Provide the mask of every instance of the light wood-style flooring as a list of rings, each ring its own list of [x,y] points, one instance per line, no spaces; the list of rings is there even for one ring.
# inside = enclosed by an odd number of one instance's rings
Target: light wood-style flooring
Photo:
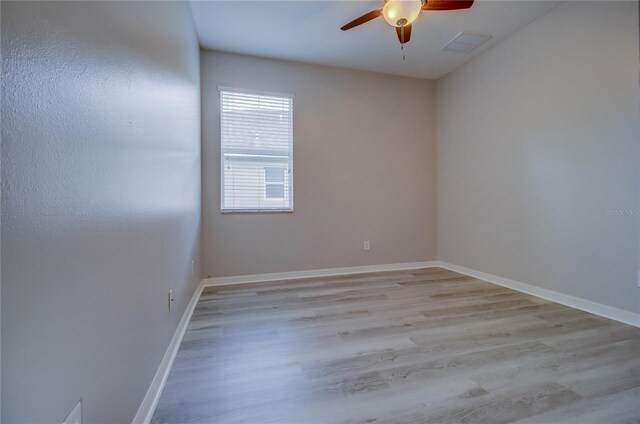
[[[367,274],[205,288],[181,345],[154,416],[152,423],[522,423],[570,423],[615,424],[640,423],[640,329],[439,268]]]

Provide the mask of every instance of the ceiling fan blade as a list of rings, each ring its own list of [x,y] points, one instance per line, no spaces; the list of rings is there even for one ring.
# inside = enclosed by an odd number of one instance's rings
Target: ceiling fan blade
[[[425,5],[422,8],[422,10],[434,10],[438,11],[457,10],[466,9],[470,8],[473,4],[475,0],[427,0]]]
[[[401,44],[405,44],[406,43],[410,40],[411,34],[411,24],[407,25],[406,25],[402,28],[403,27],[396,27],[396,32],[399,40]],[[404,35],[403,33],[403,29],[404,27]]]
[[[378,17],[382,15],[382,9],[378,9],[370,12],[366,14],[361,16],[341,27],[341,30],[345,31],[365,23]]]

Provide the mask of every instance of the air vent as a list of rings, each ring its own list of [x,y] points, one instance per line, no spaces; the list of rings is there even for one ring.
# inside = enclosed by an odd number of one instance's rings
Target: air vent
[[[457,36],[443,47],[442,50],[452,51],[462,53],[470,53],[482,44],[491,38],[490,35],[466,32],[460,32]]]

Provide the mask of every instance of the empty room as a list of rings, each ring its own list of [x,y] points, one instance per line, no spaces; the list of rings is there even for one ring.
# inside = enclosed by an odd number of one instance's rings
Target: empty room
[[[4,424],[353,424],[357,423],[438,424],[640,424],[640,5],[639,1],[459,0],[0,1],[1,62],[0,421]]]

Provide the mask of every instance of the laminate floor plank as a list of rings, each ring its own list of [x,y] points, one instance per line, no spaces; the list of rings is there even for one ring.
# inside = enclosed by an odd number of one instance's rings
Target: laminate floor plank
[[[285,424],[328,423],[592,423],[640,423],[640,329],[440,268],[424,269],[324,277],[211,287],[205,288],[197,304],[152,419],[152,423],[272,423]]]

